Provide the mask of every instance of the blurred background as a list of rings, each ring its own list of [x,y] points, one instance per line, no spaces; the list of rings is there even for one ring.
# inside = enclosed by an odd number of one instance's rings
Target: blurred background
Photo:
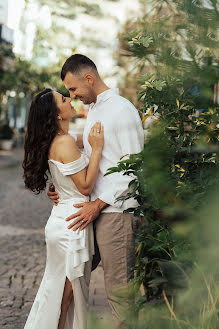
[[[1,84],[0,99],[0,122],[6,122],[13,129],[16,136],[21,135],[25,126],[30,100],[34,93],[48,86],[66,94],[66,91],[60,78],[60,70],[66,58],[75,53],[85,54],[96,63],[101,75],[110,87],[117,87],[120,77],[119,67],[114,55],[119,49],[118,34],[126,19],[137,15],[139,8],[139,0],[128,1],[124,0],[80,1],[68,0],[64,1],[42,0],[0,0],[0,41],[1,45],[0,56]],[[79,117],[86,117],[86,108],[78,101],[76,105]]]
[[[211,69],[206,71],[203,82],[206,76],[212,75],[212,48],[218,37],[217,27],[213,30],[207,21],[209,17],[214,15],[217,1],[204,0],[200,1],[185,1],[181,3],[184,13],[180,13],[178,8],[173,9],[177,1],[166,1],[134,0],[130,1],[124,0],[62,0],[0,0],[0,131],[1,149],[9,148],[23,142],[23,135],[28,113],[28,107],[33,94],[49,86],[66,95],[66,91],[60,77],[60,70],[66,58],[75,53],[85,54],[95,62],[104,81],[111,87],[120,87],[121,94],[131,100],[136,106],[140,106],[137,99],[138,78],[146,72],[164,71],[171,67],[170,62],[167,69],[167,60],[172,60],[172,70],[176,68],[176,76],[184,69],[184,79],[191,70],[194,58],[188,47],[199,50],[199,61],[202,57],[202,64]],[[194,16],[196,20],[196,28],[200,29],[197,35],[200,40],[194,40],[194,45],[191,45],[190,35],[185,33],[185,15],[191,5],[195,8]],[[74,104],[78,112],[76,118],[77,124],[72,124],[71,130],[83,132],[84,120],[77,120],[77,118],[86,118],[87,109],[79,100]],[[144,31],[146,27],[148,33],[156,33],[160,29],[160,33],[152,48],[150,39],[145,38],[145,42],[141,43],[143,39],[135,38],[139,30]],[[218,86],[217,82],[209,81],[207,93],[211,92],[209,88],[214,88],[211,97],[217,103],[219,98]],[[199,95],[200,91],[199,83],[193,83],[189,88],[193,94]],[[172,40],[168,39],[171,28],[176,35]],[[138,48],[138,53],[133,54],[132,50],[133,46]],[[203,39],[205,31],[207,35],[207,40]],[[217,17],[215,16],[212,21],[216,23]],[[198,14],[196,10],[204,7]],[[198,31],[192,31],[188,29],[189,33],[195,33]],[[12,140],[4,143],[2,139]],[[163,47],[158,53],[159,45]],[[170,17],[174,13],[175,20]],[[162,29],[166,29],[165,33],[161,32]],[[143,50],[147,48],[147,53]]]

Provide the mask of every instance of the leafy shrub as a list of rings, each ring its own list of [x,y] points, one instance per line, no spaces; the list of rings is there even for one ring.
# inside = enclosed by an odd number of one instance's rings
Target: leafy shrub
[[[153,1],[154,7],[150,12],[142,15],[136,24],[136,29],[123,36],[122,46],[127,49],[129,56],[127,60],[131,61],[130,55],[138,60],[137,64],[138,72],[144,73],[138,80],[138,101],[141,106],[139,110],[143,121],[147,122],[148,118],[155,118],[153,127],[146,137],[144,149],[140,154],[132,155],[126,160],[121,159],[117,167],[108,169],[108,174],[121,171],[126,175],[131,175],[133,179],[129,185],[129,192],[125,198],[133,197],[139,201],[139,208],[127,210],[144,218],[145,222],[139,233],[136,250],[137,254],[135,288],[142,291],[141,307],[154,300],[170,298],[176,294],[176,288],[180,289],[185,287],[188,282],[188,274],[194,263],[194,246],[189,238],[185,235],[177,235],[173,229],[176,222],[189,222],[204,205],[208,206],[209,194],[218,183],[219,179],[218,169],[219,111],[218,105],[214,103],[213,88],[218,79],[217,70],[218,61],[217,57],[216,40],[210,38],[208,31],[213,31],[217,25],[218,10],[213,0],[211,9],[204,7],[200,2],[198,7],[196,2],[184,1]],[[152,1],[147,0],[148,5],[152,5]],[[153,19],[158,16],[158,20]],[[148,73],[149,68],[152,72]]]

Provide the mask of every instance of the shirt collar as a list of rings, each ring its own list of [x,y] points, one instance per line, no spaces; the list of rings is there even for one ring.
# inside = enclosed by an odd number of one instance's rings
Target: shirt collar
[[[119,89],[117,88],[110,88],[112,89],[108,89],[101,93],[102,94],[97,95],[97,98],[96,103],[91,103],[90,105],[90,109],[91,109],[98,104],[107,100],[112,96],[114,95],[118,95],[119,93]]]

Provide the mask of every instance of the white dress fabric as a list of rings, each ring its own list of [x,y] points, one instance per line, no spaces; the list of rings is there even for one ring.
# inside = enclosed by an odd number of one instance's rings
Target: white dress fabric
[[[45,236],[47,252],[46,266],[44,275],[29,315],[26,323],[24,329],[57,329],[61,310],[61,305],[66,278],[70,280],[73,290],[73,300],[69,308],[65,325],[65,329],[85,329],[89,286],[92,256],[94,253],[93,228],[92,224],[88,225],[83,231],[74,231],[67,228],[72,221],[64,221],[69,216],[80,209],[74,208],[73,204],[85,202],[88,198],[80,193],[69,175],[75,174],[86,167],[86,162],[83,154],[79,159],[68,164],[64,164],[54,160],[49,160],[49,166],[53,182],[55,188],[59,195],[59,201],[58,206],[53,206],[52,211],[45,228]]]

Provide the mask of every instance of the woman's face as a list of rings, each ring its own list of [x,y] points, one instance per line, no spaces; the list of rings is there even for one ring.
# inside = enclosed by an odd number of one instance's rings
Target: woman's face
[[[55,101],[59,110],[59,115],[62,119],[63,120],[68,120],[75,116],[76,112],[76,111],[73,106],[72,106],[70,102],[71,102],[71,98],[67,97],[65,97],[61,94],[57,92],[53,91],[53,96],[54,94]]]

